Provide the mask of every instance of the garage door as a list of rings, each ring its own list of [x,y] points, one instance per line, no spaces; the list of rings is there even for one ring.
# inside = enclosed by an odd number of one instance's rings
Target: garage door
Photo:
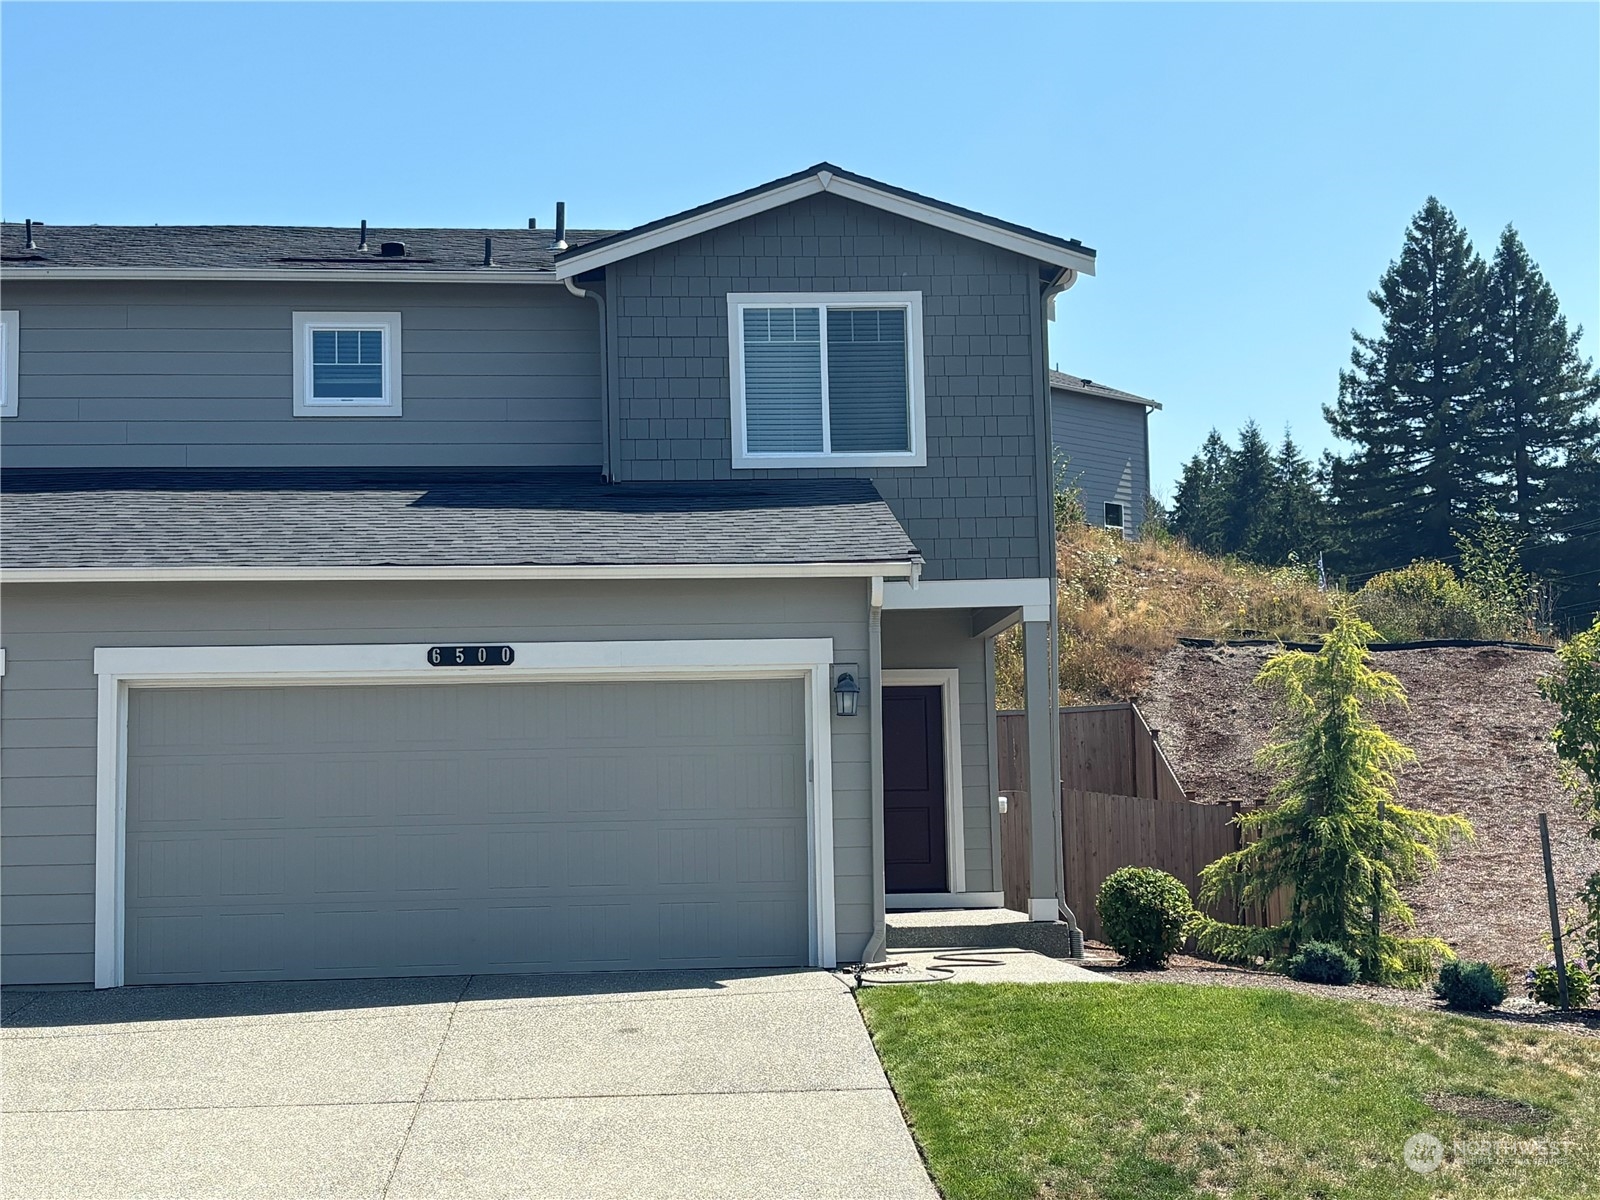
[[[399,975],[801,964],[808,954],[803,686],[795,680],[132,690],[129,709],[125,977],[128,983]]]

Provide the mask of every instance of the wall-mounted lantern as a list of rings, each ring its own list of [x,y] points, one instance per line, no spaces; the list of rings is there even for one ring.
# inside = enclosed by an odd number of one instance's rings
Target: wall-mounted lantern
[[[858,715],[861,689],[854,676],[849,670],[842,670],[837,676],[833,690],[835,698],[835,707],[836,715],[842,717],[854,717]]]

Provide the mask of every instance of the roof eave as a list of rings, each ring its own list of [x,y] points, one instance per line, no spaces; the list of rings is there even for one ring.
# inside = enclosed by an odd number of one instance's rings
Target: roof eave
[[[554,272],[560,280],[656,249],[824,191],[1085,275],[1095,274],[1095,254],[1086,247],[1075,249],[1028,235],[1023,232],[919,200],[912,196],[872,185],[868,180],[820,168],[798,177],[789,177],[738,196],[725,203],[689,212],[680,219],[642,228],[637,234],[623,233],[589,247],[569,251],[556,258]]]
[[[415,282],[455,283],[557,284],[561,280],[548,270],[493,268],[453,271],[427,271],[386,268],[336,269],[253,268],[44,267],[0,270],[0,279],[9,284],[29,279],[46,279],[71,281],[280,282],[302,282],[310,280],[333,282],[359,282],[403,280]]]
[[[365,566],[173,566],[53,568],[49,567],[5,567],[0,573],[6,584],[48,583],[291,582],[316,581],[421,581],[681,579],[911,578],[918,574],[921,557],[899,560],[839,562],[742,564],[495,565]]]

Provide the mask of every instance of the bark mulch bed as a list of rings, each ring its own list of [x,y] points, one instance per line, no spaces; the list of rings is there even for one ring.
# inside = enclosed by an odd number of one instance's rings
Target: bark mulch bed
[[[1298,982],[1284,975],[1229,966],[1186,955],[1174,955],[1166,970],[1134,970],[1119,966],[1116,953],[1097,943],[1088,943],[1082,966],[1105,974],[1108,978],[1129,982],[1175,983],[1214,986],[1272,988],[1331,999],[1364,1001],[1421,1011],[1431,1011],[1502,1023],[1552,1029],[1581,1036],[1600,1038],[1600,1009],[1593,1008],[1563,1013],[1513,993],[1499,1009],[1483,1012],[1464,1012],[1448,1009],[1431,991],[1358,984],[1339,986]],[[1520,985],[1513,978],[1513,991]]]
[[[1560,784],[1550,735],[1557,713],[1537,692],[1537,680],[1556,666],[1553,654],[1493,647],[1374,652],[1373,664],[1398,676],[1409,698],[1409,707],[1378,712],[1380,724],[1416,752],[1418,761],[1401,772],[1397,797],[1401,803],[1442,813],[1457,812],[1472,822],[1477,839],[1446,852],[1440,867],[1408,891],[1421,931],[1441,937],[1464,959],[1485,959],[1510,970],[1515,980],[1533,962],[1547,960],[1549,930],[1538,826],[1538,813],[1549,813],[1554,865],[1563,910],[1577,911],[1575,896],[1589,872],[1600,869],[1600,843],[1587,837],[1587,825]],[[1252,762],[1273,726],[1269,697],[1250,685],[1272,648],[1180,646],[1163,657],[1140,704],[1191,797],[1202,802],[1266,800],[1272,780]]]

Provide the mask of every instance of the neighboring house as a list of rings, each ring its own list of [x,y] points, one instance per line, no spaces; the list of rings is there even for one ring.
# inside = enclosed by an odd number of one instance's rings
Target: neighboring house
[[[627,231],[45,226],[4,226],[2,783],[4,982],[90,984],[845,962],[881,956],[887,906],[998,906],[1002,893],[995,748],[993,638],[1021,622],[1027,663],[1032,795],[1056,796],[1047,313],[1095,255],[1072,242],[823,166]],[[1054,921],[1060,893],[1056,805],[1032,806],[1029,914]]]
[[[1126,536],[1137,536],[1144,521],[1147,499],[1151,495],[1147,423],[1149,410],[1162,408],[1160,403],[1054,370],[1049,373],[1051,396],[1051,428],[1059,472],[1082,493],[1088,523],[1121,529]]]

